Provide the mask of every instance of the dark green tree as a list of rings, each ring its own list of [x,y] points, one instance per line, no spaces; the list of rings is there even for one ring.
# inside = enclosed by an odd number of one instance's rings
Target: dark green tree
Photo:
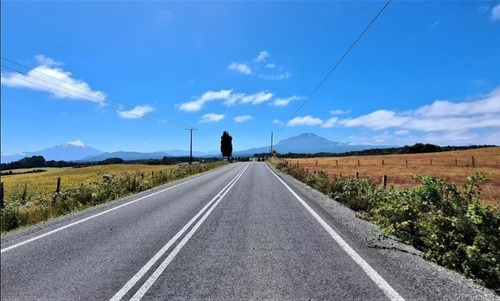
[[[232,138],[227,131],[224,131],[222,136],[221,137],[221,152],[223,157],[227,157],[228,161],[229,161],[232,154],[232,149],[233,151],[232,144]]]

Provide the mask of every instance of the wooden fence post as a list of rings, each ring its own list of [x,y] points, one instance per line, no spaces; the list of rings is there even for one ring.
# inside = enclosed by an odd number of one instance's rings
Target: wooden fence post
[[[355,178],[358,179],[359,179],[359,172],[356,172],[355,174]]]
[[[2,181],[0,184],[0,210],[4,208],[4,184]]]
[[[455,166],[458,166],[458,161],[455,157]]]
[[[316,166],[318,166],[318,161],[316,159]]]
[[[472,158],[472,167],[475,167],[475,160],[473,155]]]
[[[154,176],[154,171],[150,172],[152,173],[152,179]]]
[[[360,166],[360,160],[357,160],[357,165]]]
[[[59,176],[57,180],[56,193],[59,193],[60,191],[61,180]]]
[[[382,166],[384,166],[384,160],[382,158]]]
[[[336,165],[338,168],[338,160],[336,160]]]
[[[387,175],[383,175],[382,178],[382,185],[383,189],[386,189],[387,181]]]
[[[408,166],[408,160],[405,160],[405,165]]]
[[[432,157],[430,160],[430,164],[432,167]]]

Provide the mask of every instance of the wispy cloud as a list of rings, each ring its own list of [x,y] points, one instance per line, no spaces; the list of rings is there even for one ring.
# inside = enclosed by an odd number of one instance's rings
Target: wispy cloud
[[[21,88],[25,88],[37,91],[44,91],[56,98],[63,99],[79,99],[101,104],[104,104],[107,96],[103,92],[91,89],[90,85],[83,80],[75,79],[72,73],[57,67],[63,64],[43,55],[38,55],[34,57],[40,65],[29,71],[25,74],[11,72],[1,76],[1,84],[10,87]]]
[[[296,100],[300,100],[301,98],[297,96],[293,95],[295,96],[293,96],[286,98],[277,98],[269,105],[278,106],[286,106],[291,102]]]
[[[475,101],[469,102],[452,102],[445,100],[438,100],[429,105],[418,108],[416,110],[400,113],[388,110],[378,110],[371,113],[354,118],[342,119],[338,122],[347,127],[362,127],[374,130],[381,130],[391,128],[398,128],[401,130],[414,130],[427,132],[444,131],[463,131],[484,128],[492,128],[500,127],[500,86],[484,97]]]
[[[269,53],[267,51],[263,50],[264,51],[260,51],[258,55],[253,61],[258,63],[266,61],[267,58],[269,58]]]
[[[269,101],[275,95],[271,92],[263,91],[252,94],[240,93],[233,93],[233,89],[227,90],[223,89],[219,91],[211,91],[205,92],[202,96],[195,100],[183,103],[177,106],[181,110],[187,112],[196,112],[201,110],[206,104],[208,102],[216,100],[222,100],[224,105],[229,106],[235,105],[240,103],[243,104],[250,104],[257,105],[264,102]]]
[[[144,105],[140,106],[137,106],[132,109],[128,111],[123,111],[121,110],[117,111],[120,117],[127,119],[136,119],[141,118],[145,115],[149,113],[154,111],[154,108],[148,105]]]
[[[326,128],[330,128],[334,127],[337,123],[338,122],[338,118],[337,117],[333,117],[327,120],[322,124],[321,123],[321,127]]]
[[[214,91],[210,90],[206,92],[199,98],[195,100],[183,103],[179,106],[179,110],[190,112],[196,112],[201,110],[207,102],[215,100],[227,100],[231,96],[232,90],[226,90],[222,89],[219,91]]]
[[[274,94],[270,92],[261,92],[254,94],[246,95],[240,98],[240,102],[243,103],[250,103],[255,105],[258,104],[265,102],[269,100],[273,97]]]
[[[237,63],[233,61],[227,68],[230,70],[236,71],[240,73],[248,75],[252,74],[252,69],[245,63]]]
[[[500,20],[500,3],[498,4],[494,7],[493,8],[491,12],[491,17],[493,21],[497,21]]]
[[[203,123],[220,122],[225,116],[224,114],[208,113],[203,115],[201,120],[198,122]]]
[[[266,80],[275,80],[279,81],[289,79],[292,73],[284,71],[282,66],[278,69],[276,64],[268,62],[268,60],[271,56],[268,51],[262,49],[259,54],[249,62],[239,63],[233,61],[227,68],[234,71],[244,74],[249,75],[253,75]],[[277,70],[273,70],[276,68]]]
[[[331,110],[330,113],[332,115],[341,115],[349,113],[349,111],[342,110],[338,109],[334,110]]]
[[[316,126],[321,125],[325,122],[322,119],[314,117],[310,115],[308,115],[301,117],[299,116],[292,119],[287,123],[287,126]]]
[[[287,79],[292,75],[288,72],[286,72],[284,73],[271,75],[267,74],[263,74],[259,75],[260,78],[268,80],[275,80],[279,81]]]
[[[278,119],[274,119],[272,122],[272,124],[280,125],[280,126],[284,124],[284,122]]]
[[[235,122],[241,123],[249,121],[253,119],[254,119],[254,117],[250,115],[239,115],[241,116],[236,116],[234,119]]]

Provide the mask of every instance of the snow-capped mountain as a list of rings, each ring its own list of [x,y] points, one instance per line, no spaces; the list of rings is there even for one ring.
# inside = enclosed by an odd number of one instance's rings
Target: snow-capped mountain
[[[10,155],[2,155],[1,160],[2,163],[7,163],[21,159],[25,157],[38,156],[36,155],[43,156],[47,160],[56,160],[73,161],[77,161],[89,157],[98,155],[102,153],[102,151],[96,149],[86,145],[81,141],[77,139],[66,143],[42,150],[33,152],[25,152],[20,154]]]

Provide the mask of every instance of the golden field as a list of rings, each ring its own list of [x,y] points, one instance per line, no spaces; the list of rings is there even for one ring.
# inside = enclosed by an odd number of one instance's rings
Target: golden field
[[[88,186],[90,182],[102,181],[104,174],[114,175],[125,172],[134,173],[144,173],[146,178],[151,178],[151,172],[169,171],[178,167],[177,165],[152,165],[130,164],[117,164],[115,165],[102,165],[78,168],[40,168],[48,171],[43,172],[24,174],[15,174],[1,177],[1,180],[4,184],[4,190],[5,200],[9,200],[15,191],[20,191],[26,184],[29,190],[35,193],[42,199],[51,199],[56,189],[58,176],[61,178],[61,188],[76,188],[83,184]]]
[[[286,159],[290,164],[297,164],[310,172],[317,172],[321,170],[327,172],[329,177],[354,177],[357,171],[360,179],[371,179],[374,183],[381,184],[383,174],[387,176],[387,186],[397,188],[410,188],[418,185],[414,177],[418,175],[429,175],[444,178],[460,187],[464,184],[467,176],[475,172],[483,172],[487,174],[487,180],[481,185],[483,201],[487,204],[493,206],[500,203],[500,147],[492,147],[470,150],[434,153],[389,155],[334,157],[329,157]],[[472,157],[474,157],[474,166],[472,166]]]

